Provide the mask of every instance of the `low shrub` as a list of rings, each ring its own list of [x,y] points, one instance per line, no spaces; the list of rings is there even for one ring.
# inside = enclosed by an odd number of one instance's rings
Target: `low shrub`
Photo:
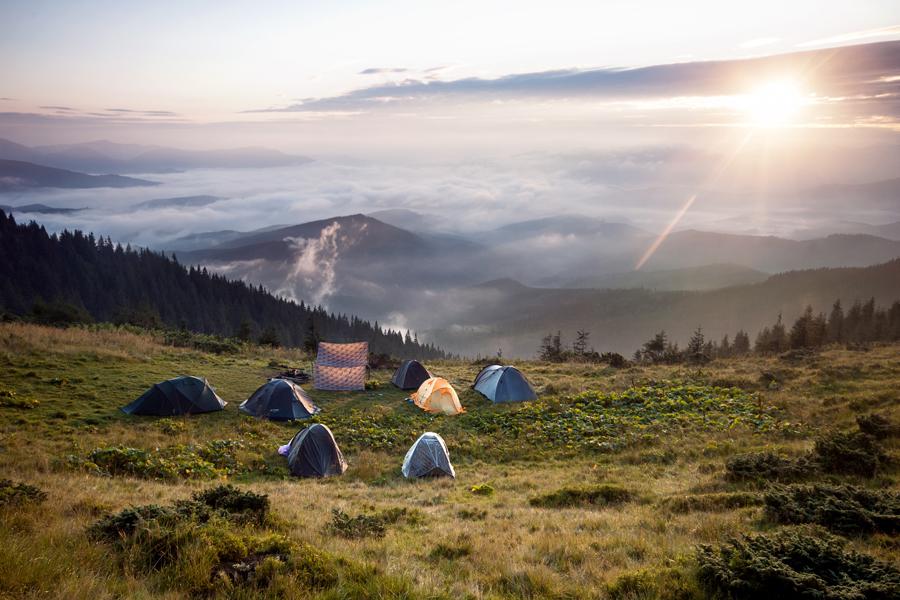
[[[873,413],[868,415],[858,415],[856,419],[857,424],[860,431],[877,439],[881,440],[900,435],[900,427],[895,424],[886,417],[877,413]]]
[[[900,533],[900,493],[883,490],[871,490],[848,485],[837,486],[815,485],[792,485],[788,486],[773,486],[764,495],[766,517],[776,523],[789,524],[818,524],[838,533],[851,535],[881,533],[891,535]]]
[[[251,522],[257,524],[263,524],[269,512],[270,504],[268,496],[248,491],[242,490],[231,485],[221,485],[196,493],[192,497],[192,501],[215,511],[226,514],[231,519],[243,522]]]
[[[414,522],[419,520],[419,516],[403,508],[394,507],[374,514],[360,514],[353,517],[340,509],[332,509],[332,520],[326,527],[326,531],[347,539],[357,539],[367,537],[384,537],[388,525],[394,524],[402,520],[409,520]]]
[[[32,409],[36,407],[40,404],[39,400],[32,398],[18,396],[14,390],[0,390],[0,408],[28,409]]]
[[[477,484],[471,487],[470,492],[473,494],[481,496],[491,496],[495,493],[495,489],[490,484],[486,483],[480,483],[482,484]]]
[[[461,519],[466,520],[485,520],[488,514],[486,510],[472,509],[461,509],[457,512],[457,516]]]
[[[742,492],[734,493],[716,493],[681,496],[674,496],[666,498],[661,502],[661,507],[673,513],[684,514],[694,512],[714,512],[725,511],[748,507],[762,505],[762,499],[759,495]]]
[[[547,494],[531,498],[529,502],[531,506],[543,508],[559,508],[593,506],[599,507],[619,505],[634,500],[635,494],[631,491],[618,485],[610,484],[600,484],[591,486],[577,487],[565,487]]]
[[[820,469],[827,473],[851,475],[856,475],[869,478],[874,477],[880,467],[888,460],[874,436],[858,431],[856,432],[836,433],[817,438],[813,453]]]
[[[43,502],[47,498],[47,494],[39,488],[23,482],[17,482],[7,479],[2,479],[0,482],[0,507],[15,506],[21,506],[29,504],[38,504]]]
[[[884,599],[900,597],[900,570],[871,556],[846,549],[843,541],[824,532],[813,534],[801,531],[788,530],[772,534],[761,534],[733,539],[716,548],[706,545],[700,546],[697,552],[698,580],[710,595],[733,600],[754,600],[760,598],[814,598],[827,600]]]
[[[755,453],[739,454],[727,460],[725,467],[727,479],[734,481],[762,481],[766,482],[779,481],[793,481],[806,478],[814,474],[817,466],[805,457],[794,459],[781,456],[772,452],[757,452]]]

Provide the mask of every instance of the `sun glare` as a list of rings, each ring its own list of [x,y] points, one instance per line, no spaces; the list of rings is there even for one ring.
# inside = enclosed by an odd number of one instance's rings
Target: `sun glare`
[[[768,83],[745,96],[742,103],[750,122],[757,127],[780,127],[789,125],[794,122],[801,111],[808,102],[808,98],[794,81],[783,80]]]

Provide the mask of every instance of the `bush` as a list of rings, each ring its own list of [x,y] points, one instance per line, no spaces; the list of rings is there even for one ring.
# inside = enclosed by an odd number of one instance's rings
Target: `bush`
[[[842,534],[861,534],[884,533],[890,535],[900,533],[900,494],[884,490],[872,490],[846,485],[836,487],[823,485],[791,485],[773,487],[764,494],[765,514],[773,522],[787,524],[817,524]]]
[[[151,452],[138,448],[119,446],[97,448],[89,453],[86,460],[75,457],[69,458],[73,465],[83,467],[110,476],[127,476],[150,479],[170,480],[179,478],[196,479],[213,479],[222,478],[240,471],[244,467],[236,458],[236,451],[243,447],[242,443],[236,440],[211,440],[200,446],[186,445],[176,445]]]
[[[619,505],[632,500],[635,496],[633,492],[620,486],[611,484],[601,484],[592,486],[580,487],[566,487],[547,494],[531,498],[528,502],[533,506],[543,508],[560,508],[586,506],[610,506]]]
[[[828,473],[857,475],[870,478],[874,477],[879,468],[887,459],[885,455],[874,437],[860,431],[859,432],[837,433],[825,436],[816,440],[814,454],[821,470]]]
[[[178,420],[170,418],[163,418],[156,423],[162,432],[168,435],[175,435],[185,431],[186,426],[183,420]]]
[[[47,494],[39,488],[23,482],[16,482],[3,478],[0,482],[0,507],[15,506],[20,506],[28,504],[38,504],[43,502],[47,498]]]
[[[888,563],[881,562],[870,556],[845,549],[842,540],[824,533],[813,535],[796,531],[783,531],[773,534],[762,534],[734,539],[716,548],[704,544],[697,550],[698,578],[701,584],[712,596],[740,600],[754,600],[760,598],[804,598],[829,600],[886,599],[900,597],[900,571]]]
[[[900,435],[900,427],[891,422],[887,417],[876,413],[866,415],[858,415],[856,419],[859,430],[863,433],[871,436],[876,439],[882,440],[895,436]]]
[[[351,516],[338,508],[332,509],[332,517],[331,521],[327,527],[327,530],[341,537],[351,539],[355,539],[367,537],[383,537],[386,531],[385,522],[376,515],[372,515],[360,514],[356,516]]]
[[[725,466],[727,478],[733,481],[792,481],[806,478],[815,473],[816,465],[804,457],[796,459],[786,458],[771,452],[758,452],[754,453],[741,454],[728,459]]]
[[[271,506],[267,496],[239,489],[231,485],[221,485],[196,493],[192,497],[193,501],[216,511],[227,514],[230,518],[244,522],[249,522],[261,524],[265,521]]]
[[[64,327],[70,325],[93,322],[91,315],[82,307],[63,302],[51,302],[47,303],[37,300],[33,305],[31,313],[32,318],[36,323],[54,326],[60,326]]]
[[[684,514],[692,512],[708,512],[725,511],[758,505],[762,504],[762,498],[756,494],[739,492],[735,493],[717,493],[669,497],[664,499],[661,503],[662,508],[666,509],[673,513]]]

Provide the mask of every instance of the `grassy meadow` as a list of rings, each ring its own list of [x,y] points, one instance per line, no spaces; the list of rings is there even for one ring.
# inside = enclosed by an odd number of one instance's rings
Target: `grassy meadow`
[[[60,329],[11,323],[0,325],[0,478],[40,489],[0,494],[0,598],[186,598],[190,597],[385,598],[706,598],[718,593],[700,573],[700,547],[714,550],[741,534],[773,535],[788,531],[823,539],[840,534],[846,550],[872,557],[889,570],[900,568],[896,504],[874,510],[873,525],[837,528],[826,517],[787,524],[766,498],[773,485],[820,483],[893,493],[900,490],[897,437],[885,434],[869,454],[882,453],[865,474],[819,439],[832,432],[856,431],[857,417],[877,413],[900,424],[900,346],[875,346],[864,351],[833,348],[814,354],[717,360],[705,366],[633,366],[619,370],[602,365],[517,362],[539,392],[540,400],[526,405],[492,405],[469,387],[480,366],[463,361],[427,364],[456,387],[467,413],[453,417],[425,415],[389,384],[390,371],[373,371],[367,392],[329,394],[304,386],[323,411],[315,419],[330,426],[350,465],[343,477],[318,480],[292,478],[276,449],[306,424],[259,421],[238,413],[238,405],[269,377],[288,366],[309,369],[311,359],[298,351],[251,347],[237,354],[213,354],[168,346],[155,336],[101,327]],[[140,521],[138,529],[99,539],[92,525],[133,506],[172,507],[224,482],[269,498],[270,510],[258,520],[195,511]],[[118,411],[153,383],[182,374],[205,376],[229,406],[221,412],[184,418],[133,417]],[[446,440],[458,479],[407,481],[399,473],[405,451],[423,431],[438,431]],[[770,451],[797,470],[789,476],[739,477],[725,466],[737,456]],[[861,597],[886,597],[898,588],[887,586]],[[805,471],[807,455],[820,466]]]

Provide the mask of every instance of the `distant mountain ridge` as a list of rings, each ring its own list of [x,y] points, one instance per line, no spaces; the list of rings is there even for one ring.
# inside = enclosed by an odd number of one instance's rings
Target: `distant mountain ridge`
[[[121,188],[158,185],[156,182],[118,175],[93,175],[21,161],[11,160],[0,160],[0,192],[5,192],[44,187],[78,189],[100,188],[104,187]]]
[[[312,160],[307,157],[291,155],[267,148],[251,147],[214,150],[185,150],[165,147],[130,144],[120,144],[104,140],[73,144],[30,147],[0,138],[0,159],[25,161],[53,167],[93,173],[143,173],[166,172],[199,168],[235,168],[287,166],[307,163]]]
[[[566,288],[624,289],[643,288],[662,291],[686,291],[691,290],[702,291],[737,285],[760,282],[768,278],[769,274],[751,268],[729,263],[713,263],[707,265],[660,271],[633,271],[573,280],[566,284]]]

